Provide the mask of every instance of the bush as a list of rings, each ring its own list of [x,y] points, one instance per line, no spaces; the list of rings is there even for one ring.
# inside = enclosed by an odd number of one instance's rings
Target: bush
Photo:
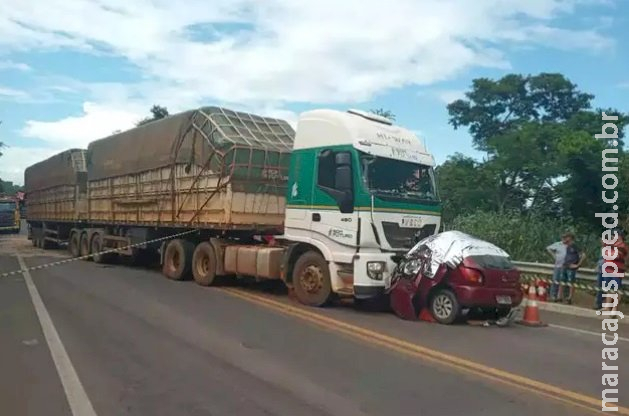
[[[477,212],[456,217],[453,221],[443,228],[450,230],[458,230],[495,244],[508,252],[513,260],[546,263],[551,263],[552,259],[546,252],[545,248],[550,244],[560,240],[562,234],[567,231],[572,231],[575,235],[577,246],[587,254],[582,267],[590,268],[594,267],[600,254],[600,235],[564,221],[550,219],[533,215],[525,215],[515,212],[510,212],[503,214],[484,212]]]

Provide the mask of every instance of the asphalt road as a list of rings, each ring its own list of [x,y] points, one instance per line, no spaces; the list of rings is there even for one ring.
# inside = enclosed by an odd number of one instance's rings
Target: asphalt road
[[[388,314],[363,312],[344,305],[323,309],[301,308],[285,296],[254,287],[202,288],[191,282],[170,282],[153,270],[77,261],[0,279],[0,415],[71,415],[71,408],[89,403],[97,415],[414,415],[586,415],[600,411],[602,345],[599,321],[542,313],[542,318],[555,326],[543,328],[450,326],[404,321]],[[18,269],[17,252],[28,267],[65,259],[65,252],[35,250],[20,238],[0,236],[0,273]],[[625,381],[629,379],[629,366],[622,365],[629,353],[629,340],[620,340],[619,349],[621,406],[629,403]],[[33,289],[42,297],[44,311],[34,309]],[[56,344],[43,314],[48,315],[63,351]],[[620,336],[626,336],[626,325],[621,325]]]

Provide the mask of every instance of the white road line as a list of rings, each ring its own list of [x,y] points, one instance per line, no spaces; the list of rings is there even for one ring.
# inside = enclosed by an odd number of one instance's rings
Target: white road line
[[[568,327],[560,325],[552,324],[547,325],[552,328],[555,328],[568,331],[585,334],[595,336],[600,339],[602,335],[602,332],[599,333],[592,331],[585,330],[576,328]],[[629,338],[619,337],[618,340],[626,342],[629,342]]]
[[[71,411],[74,416],[96,416],[96,413],[74,368],[49,314],[41,298],[23,259],[19,254],[15,254],[23,273],[24,279],[33,304],[38,317],[46,340],[66,395]]]

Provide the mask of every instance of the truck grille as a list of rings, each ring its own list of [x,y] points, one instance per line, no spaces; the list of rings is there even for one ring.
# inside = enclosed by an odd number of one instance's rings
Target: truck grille
[[[435,233],[436,224],[428,224],[420,228],[401,228],[398,223],[392,222],[383,222],[382,224],[385,237],[387,241],[392,248],[396,248],[411,249],[418,241]]]

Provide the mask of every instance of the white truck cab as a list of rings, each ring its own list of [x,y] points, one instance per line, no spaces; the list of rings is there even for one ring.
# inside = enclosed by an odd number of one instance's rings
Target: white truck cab
[[[418,240],[439,231],[441,208],[434,175],[434,159],[422,141],[409,130],[393,124],[386,118],[360,111],[313,110],[300,114],[290,164],[283,240],[291,246],[287,254],[292,260],[282,276],[302,303],[319,306],[327,302],[332,294],[351,295],[359,299],[375,298],[383,293],[396,263],[396,257],[408,251]]]

